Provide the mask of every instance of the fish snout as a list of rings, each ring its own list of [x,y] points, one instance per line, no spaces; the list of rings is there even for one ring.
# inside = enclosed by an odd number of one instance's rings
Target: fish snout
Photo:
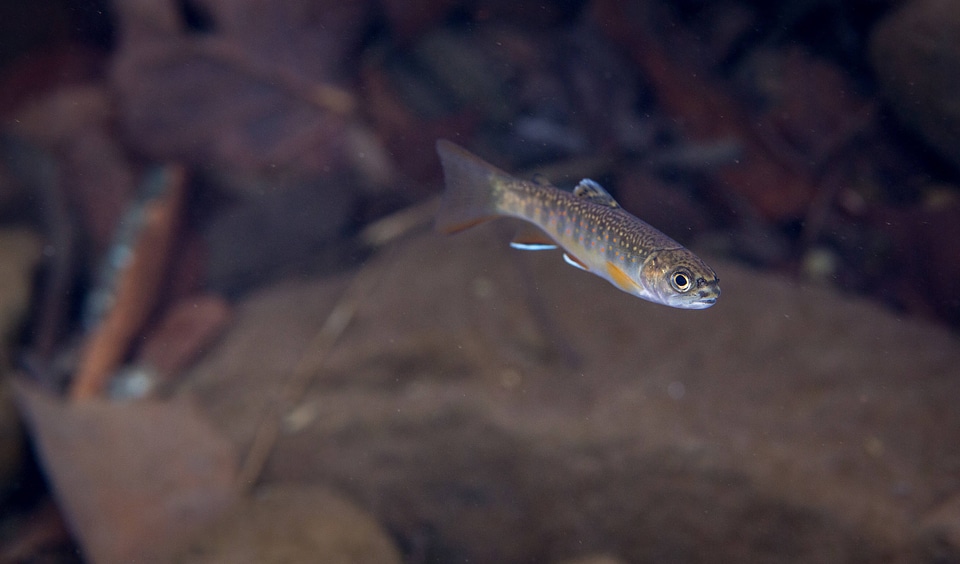
[[[695,301],[705,307],[708,307],[716,303],[716,302],[720,296],[721,292],[719,285],[719,281],[718,279],[702,286],[697,292],[698,299]]]

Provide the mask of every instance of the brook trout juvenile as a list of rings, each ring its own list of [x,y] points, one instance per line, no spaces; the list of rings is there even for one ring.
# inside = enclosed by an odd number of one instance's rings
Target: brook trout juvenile
[[[444,233],[453,233],[501,216],[519,218],[537,227],[521,234],[510,244],[515,248],[525,250],[564,249],[563,258],[568,264],[600,276],[621,290],[643,299],[677,308],[700,309],[712,306],[720,296],[719,279],[715,272],[693,253],[653,227],[627,212],[596,182],[585,178],[571,193],[545,183],[520,180],[486,162],[450,141],[439,140],[436,147],[444,170],[446,188],[437,217],[436,227]]]

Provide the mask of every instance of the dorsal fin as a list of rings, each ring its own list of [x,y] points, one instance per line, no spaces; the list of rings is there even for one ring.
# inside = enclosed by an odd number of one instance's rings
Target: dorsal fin
[[[596,204],[603,205],[614,208],[620,207],[611,195],[601,186],[593,180],[585,178],[577,185],[573,192],[575,196],[586,199]]]
[[[538,186],[552,186],[552,184],[546,176],[541,173],[536,173],[532,176],[531,181]]]

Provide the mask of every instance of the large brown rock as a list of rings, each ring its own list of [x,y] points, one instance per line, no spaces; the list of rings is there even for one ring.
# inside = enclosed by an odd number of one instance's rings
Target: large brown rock
[[[236,325],[192,373],[180,393],[195,395],[221,430],[245,450],[250,445],[261,415],[297,365],[312,377],[301,400],[284,414],[284,431],[263,476],[266,482],[322,482],[347,493],[389,529],[413,561],[544,562],[602,553],[628,561],[741,561],[792,562],[907,561],[960,558],[956,499],[960,496],[960,409],[960,348],[955,334],[901,318],[862,300],[716,261],[724,292],[717,306],[705,311],[678,311],[632,298],[597,278],[564,265],[557,253],[521,253],[507,248],[508,230],[492,225],[449,238],[426,234],[382,253],[363,268],[380,283],[355,305],[357,314],[330,354],[317,362],[315,338],[347,283],[345,279],[290,281],[260,292],[238,307]]]
[[[957,95],[960,90],[960,16],[960,4],[953,0],[912,0],[889,15],[876,26],[870,41],[871,62],[883,85],[890,104],[903,121],[917,132],[945,158],[960,168],[960,99]]]
[[[268,488],[239,503],[227,514],[186,546],[176,562],[183,564],[246,564],[279,563],[290,564],[322,562],[329,564],[400,564],[400,557],[392,542],[372,517],[338,494],[318,487],[288,484]]]

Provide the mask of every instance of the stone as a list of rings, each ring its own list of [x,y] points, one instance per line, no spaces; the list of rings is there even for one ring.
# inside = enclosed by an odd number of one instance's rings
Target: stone
[[[591,554],[591,555],[574,558],[560,562],[560,564],[624,564],[623,560],[607,554]]]
[[[625,564],[623,560],[609,555],[601,554],[594,554],[562,561],[560,564]]]
[[[177,393],[194,397],[224,434],[246,451],[281,390],[302,389],[282,411],[282,432],[260,479],[264,484],[317,483],[347,494],[389,530],[411,561],[554,562],[591,554],[610,554],[627,561],[752,561],[781,562],[879,560],[923,561],[934,549],[943,562],[960,558],[942,501],[958,495],[960,426],[957,336],[940,327],[904,318],[860,298],[705,257],[720,275],[723,294],[715,307],[701,311],[674,310],[632,298],[596,277],[566,266],[557,252],[521,253],[507,247],[513,227],[494,223],[448,238],[429,233],[406,240],[366,262],[360,275],[379,280],[363,297],[349,297],[347,276],[283,281],[238,303],[234,325],[185,378]],[[356,313],[328,355],[317,354],[316,334],[352,307]],[[290,374],[306,374],[309,379],[292,387]]]
[[[175,561],[184,564],[253,564],[271,562],[291,564],[321,562],[332,564],[401,564],[400,555],[390,539],[373,517],[339,494],[316,486],[283,484],[267,487],[234,507],[229,513],[190,543]]]
[[[24,450],[22,425],[6,380],[0,380],[0,502],[4,499],[14,487],[15,480],[23,463]]]
[[[28,308],[34,269],[40,257],[42,245],[39,237],[30,231],[24,230],[2,229],[0,233],[0,316],[0,500],[9,491],[22,463],[24,453],[22,428],[13,398],[7,385],[11,360],[9,352],[12,348],[12,339]]]
[[[915,0],[905,3],[877,24],[870,39],[870,58],[892,108],[905,124],[915,131],[934,149],[955,166],[960,167],[960,108],[956,94],[960,87],[960,43],[956,40],[960,33],[960,4],[950,0]]]
[[[25,229],[1,229],[0,234],[0,265],[4,265],[0,272],[0,337],[4,344],[0,359],[3,365],[9,365],[8,344],[28,308],[34,270],[41,256],[42,244],[38,235]]]

